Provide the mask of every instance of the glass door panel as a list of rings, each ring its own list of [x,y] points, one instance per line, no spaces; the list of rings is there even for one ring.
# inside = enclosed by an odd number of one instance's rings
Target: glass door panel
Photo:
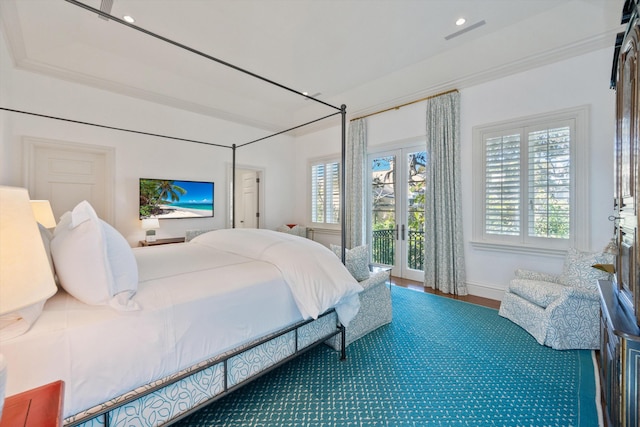
[[[395,260],[397,235],[396,212],[396,172],[395,168],[396,162],[396,155],[385,155],[378,157],[374,157],[371,161],[371,231],[372,235],[371,240],[372,263],[381,265],[392,266],[396,264]]]
[[[426,151],[414,151],[405,154],[406,166],[405,170],[406,182],[406,190],[403,199],[404,199],[406,216],[402,226],[403,258],[403,276],[415,280],[423,280],[424,252],[424,219],[426,172]]]
[[[370,244],[373,264],[391,266],[393,276],[423,281],[424,245],[424,210],[426,159],[426,151],[408,148],[370,155],[370,181],[371,185],[370,202]]]

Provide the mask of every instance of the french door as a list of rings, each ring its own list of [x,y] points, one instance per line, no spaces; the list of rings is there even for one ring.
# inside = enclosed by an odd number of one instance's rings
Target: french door
[[[369,154],[369,177],[370,193],[368,223],[368,238],[373,264],[392,267],[392,275],[413,280],[423,281],[424,277],[423,267],[424,259],[424,211],[426,152],[424,147],[417,146]]]

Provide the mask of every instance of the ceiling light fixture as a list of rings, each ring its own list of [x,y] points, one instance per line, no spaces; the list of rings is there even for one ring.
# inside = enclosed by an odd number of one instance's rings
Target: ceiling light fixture
[[[458,19],[457,19],[455,24],[458,26],[459,26],[463,25],[466,21],[466,19],[464,18],[460,18]]]
[[[123,16],[123,20],[127,22],[128,23],[133,24],[135,21],[136,20],[132,17],[128,15],[124,15],[126,16]]]

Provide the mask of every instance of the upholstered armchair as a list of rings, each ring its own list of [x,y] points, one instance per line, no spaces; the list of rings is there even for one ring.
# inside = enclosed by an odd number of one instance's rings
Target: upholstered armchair
[[[611,255],[598,253],[589,253],[570,249],[565,259],[562,273],[557,275],[520,269],[516,270],[515,277],[510,283],[501,303],[499,314],[519,325],[532,335],[539,343],[559,350],[566,349],[599,349],[600,339],[599,312],[600,308],[597,279],[609,279],[609,274],[592,266],[596,264],[610,264],[614,261]]]

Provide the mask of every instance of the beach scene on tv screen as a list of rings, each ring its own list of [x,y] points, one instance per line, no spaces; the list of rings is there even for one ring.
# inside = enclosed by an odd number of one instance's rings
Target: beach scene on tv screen
[[[207,182],[149,179],[140,179],[140,218],[155,218],[162,219],[181,218],[214,217],[214,182]]]

